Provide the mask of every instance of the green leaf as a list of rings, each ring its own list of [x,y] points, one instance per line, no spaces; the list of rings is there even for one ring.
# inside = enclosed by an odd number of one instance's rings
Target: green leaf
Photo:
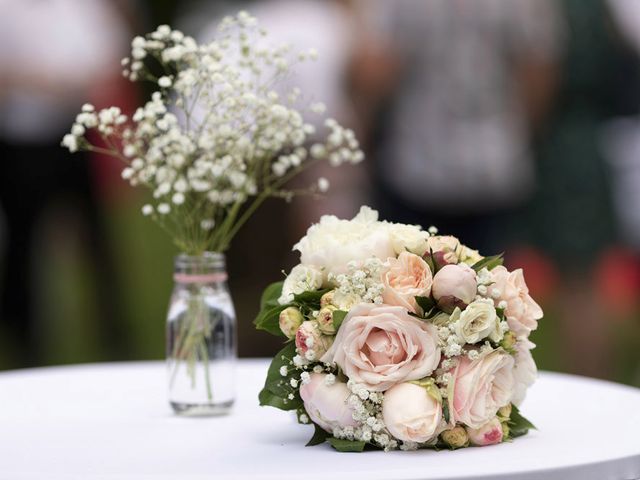
[[[328,441],[334,449],[340,452],[362,452],[366,444],[364,441],[352,441],[344,439],[338,439],[334,437],[329,437]]]
[[[519,409],[514,405],[512,405],[512,409],[509,421],[508,422],[510,437],[515,438],[526,434],[531,429],[537,429],[530,421],[520,414]]]
[[[472,265],[472,268],[477,272],[484,268],[491,270],[497,266],[503,265],[503,252],[502,254],[486,257]]]
[[[260,405],[266,405],[275,407],[284,410],[294,410],[302,407],[302,402],[297,391],[290,386],[289,382],[293,375],[293,371],[291,371],[284,377],[279,373],[282,366],[290,367],[290,361],[295,354],[295,342],[288,342],[281,351],[276,354],[269,367],[263,390],[259,394]],[[289,393],[294,393],[295,396],[293,400],[288,399]]]
[[[323,290],[310,291],[306,291],[302,293],[294,295],[294,299],[292,303],[311,310],[318,310],[320,307],[320,298],[331,289],[321,289]]]
[[[302,403],[301,400],[294,398],[294,400],[289,400],[285,403],[284,399],[276,395],[270,391],[265,387],[260,391],[259,396],[259,401],[261,406],[271,406],[285,411],[299,409]]]
[[[316,424],[314,423],[315,430],[314,434],[305,446],[313,446],[321,444],[325,442],[329,436],[327,432]]]
[[[449,405],[447,401],[443,401],[445,402],[442,402],[442,407],[443,417],[446,423],[449,423],[450,419],[450,416]]]
[[[263,330],[277,336],[284,336],[284,335],[279,326],[279,316],[282,311],[290,305],[279,305],[272,307],[268,307],[260,312],[254,321],[254,324],[258,330]]]
[[[423,257],[423,258],[428,265],[430,269],[434,276],[438,269],[433,257],[433,252],[431,248],[430,248],[428,253],[426,253]]]
[[[271,284],[263,291],[260,302],[260,309],[261,311],[266,309],[266,307],[271,307],[278,306],[278,299],[282,293],[283,281],[279,281]]]
[[[332,316],[333,314],[333,325],[335,329],[336,333],[338,331],[342,323],[348,312],[347,311],[339,310],[334,310]]]
[[[425,313],[431,311],[436,305],[435,301],[429,297],[420,296],[416,296],[415,298],[416,302],[422,309]]]

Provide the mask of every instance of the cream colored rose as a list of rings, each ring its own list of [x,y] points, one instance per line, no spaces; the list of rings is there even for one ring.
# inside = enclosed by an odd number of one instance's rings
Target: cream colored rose
[[[456,324],[456,332],[459,337],[465,340],[466,343],[473,344],[487,338],[495,342],[499,342],[502,338],[502,334],[498,317],[495,309],[492,303],[482,300],[478,300],[469,304],[460,314]]]
[[[321,270],[326,281],[329,274],[339,274],[347,272],[347,263],[354,262],[359,265],[369,258],[375,257],[383,261],[396,255],[392,245],[389,231],[386,222],[378,222],[378,213],[368,207],[362,207],[358,215],[351,220],[343,220],[331,215],[323,216],[318,223],[311,226],[304,237],[294,246],[294,250],[299,250],[301,263],[305,265],[312,265]]]
[[[456,426],[441,433],[441,438],[443,442],[453,448],[461,448],[469,446],[469,438],[467,433],[464,427],[460,426]]]
[[[435,275],[433,279],[432,292],[433,297],[441,308],[450,312],[456,307],[463,309],[474,300],[477,292],[477,284],[475,271],[465,264],[459,264],[455,265],[446,265],[439,270]]]
[[[300,395],[304,403],[305,410],[309,416],[315,423],[328,432],[332,434],[334,428],[338,427],[343,428],[349,426],[353,427],[357,426],[357,422],[353,418],[353,410],[348,403],[348,399],[351,394],[345,383],[335,381],[331,386],[325,382],[326,374],[320,373],[311,373],[309,383],[303,383],[300,388]]]
[[[430,236],[427,240],[427,253],[432,254],[434,262],[438,265],[443,266],[447,264],[454,264],[458,263],[460,259],[461,245],[459,239],[453,236],[443,236],[438,235],[434,236]]]
[[[537,378],[537,368],[530,350],[536,346],[526,338],[520,338],[515,346],[515,357],[514,376],[515,384],[514,393],[512,401],[518,407],[525,398],[527,389],[534,383]]]
[[[289,307],[281,311],[279,318],[279,325],[280,329],[286,337],[290,339],[294,338],[298,329],[304,320],[303,316],[299,309],[293,307]]]
[[[495,350],[472,361],[466,356],[459,357],[457,366],[453,370],[453,377],[448,386],[450,421],[454,423],[460,422],[471,428],[479,428],[496,415],[499,408],[508,404],[513,396],[514,390],[514,379],[513,372],[514,360],[512,356],[501,350]]]
[[[485,446],[500,443],[503,438],[503,429],[501,423],[497,417],[494,417],[486,423],[478,428],[467,428],[467,432],[469,439],[474,446]]]
[[[502,301],[506,302],[505,314],[510,330],[514,332],[517,336],[528,335],[531,331],[536,329],[538,324],[537,321],[542,318],[543,314],[542,310],[538,304],[533,300],[529,294],[529,290],[525,282],[522,269],[518,269],[510,273],[504,266],[497,266],[491,272],[491,279],[493,283],[488,287],[488,295],[493,298],[496,306]]]
[[[373,391],[385,391],[397,383],[426,377],[437,367],[441,356],[437,341],[437,331],[435,327],[412,317],[403,307],[369,304],[360,304],[352,309],[345,318],[335,338],[333,345],[320,360],[325,363],[336,363],[350,379]]]
[[[388,223],[387,226],[389,232],[392,245],[396,255],[408,251],[420,256],[424,255],[428,250],[428,243],[429,234],[421,229],[419,226],[411,225]]]
[[[281,295],[277,301],[283,305],[292,302],[295,294],[299,294],[311,290],[317,290],[321,288],[323,283],[323,273],[318,269],[311,266],[299,264],[293,268],[286,278],[284,282]]]
[[[436,388],[432,386],[433,392],[429,392],[428,388],[411,383],[400,383],[390,388],[384,395],[382,412],[384,423],[391,434],[397,439],[419,443],[428,442],[438,435],[438,431],[442,421],[442,402]]]
[[[462,244],[460,251],[460,261],[467,264],[471,266],[478,262],[484,258],[478,251],[470,248]]]
[[[382,275],[382,281],[384,288],[382,295],[385,304],[403,307],[412,312],[416,312],[418,308],[415,298],[417,296],[429,296],[433,279],[431,271],[427,263],[420,256],[407,252],[401,252],[397,259],[393,258],[388,259],[389,269]]]

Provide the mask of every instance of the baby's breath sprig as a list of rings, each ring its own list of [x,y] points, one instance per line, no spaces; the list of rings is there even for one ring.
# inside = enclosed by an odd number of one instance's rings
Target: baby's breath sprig
[[[114,106],[98,111],[87,103],[61,144],[71,151],[86,150],[115,156],[126,164],[121,176],[133,186],[144,186],[151,190],[154,200],[143,206],[142,213],[158,222],[170,235],[181,250],[196,256],[206,250],[224,252],[242,226],[266,199],[272,197],[288,200],[300,195],[325,193],[329,187],[328,181],[322,177],[305,189],[288,189],[288,182],[317,161],[328,161],[332,166],[360,163],[364,156],[352,130],[343,127],[332,118],[312,123],[302,115],[323,115],[326,107],[319,101],[301,107],[302,92],[297,87],[284,94],[275,90],[300,62],[313,61],[318,54],[312,49],[294,54],[288,46],[269,47],[266,32],[258,28],[257,19],[245,12],[222,20],[215,41],[200,45],[191,37],[164,24],[148,35],[135,37],[131,45],[131,55],[122,61],[123,75],[131,81],[150,81],[157,87],[151,98],[129,118]],[[85,136],[91,130],[96,130],[103,144],[94,146]],[[315,128],[320,123],[326,131],[324,138]]]

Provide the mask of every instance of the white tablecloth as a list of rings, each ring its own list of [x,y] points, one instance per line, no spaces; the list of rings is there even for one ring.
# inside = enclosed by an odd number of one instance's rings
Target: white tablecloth
[[[85,365],[5,372],[0,374],[0,478],[13,480],[106,479],[130,480],[260,479],[331,480],[344,478],[373,480],[410,479],[621,480],[640,478],[640,390],[611,383],[553,373],[542,373],[523,406],[523,412],[540,429],[512,442],[490,447],[448,451],[337,453],[327,445],[304,448],[313,428],[296,424],[290,413],[257,405],[257,394],[264,379],[267,361],[240,361],[238,376],[238,402],[232,415],[216,418],[181,418],[172,414],[165,400],[165,368],[160,362]]]

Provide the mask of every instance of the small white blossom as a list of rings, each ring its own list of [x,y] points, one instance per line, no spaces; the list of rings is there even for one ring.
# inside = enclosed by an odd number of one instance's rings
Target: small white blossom
[[[158,212],[159,213],[163,215],[167,214],[169,213],[171,209],[168,203],[160,203],[157,208]]]
[[[323,193],[327,192],[328,191],[330,186],[329,182],[326,178],[322,177],[321,176],[318,180],[318,190]]]
[[[163,76],[158,79],[158,85],[163,88],[169,88],[172,84],[171,78],[167,76]]]
[[[281,366],[279,370],[280,375],[284,377],[286,377],[288,374],[288,370],[287,366]]]
[[[326,375],[324,381],[327,386],[330,386],[334,384],[336,380],[336,379],[335,375],[330,373]]]

